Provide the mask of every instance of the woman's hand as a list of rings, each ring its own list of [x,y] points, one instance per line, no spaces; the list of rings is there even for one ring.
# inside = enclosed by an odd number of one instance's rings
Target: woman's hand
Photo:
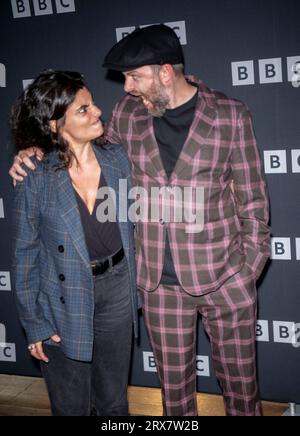
[[[28,350],[30,351],[31,356],[46,363],[50,362],[49,361],[48,357],[44,354],[43,347],[43,343],[44,342],[41,341],[37,342],[28,346]],[[61,338],[57,335],[53,335],[51,338],[52,340],[53,341],[57,343],[61,342]]]
[[[27,174],[25,170],[21,166],[22,163],[33,170],[35,169],[35,166],[30,159],[32,156],[36,156],[38,160],[42,160],[44,155],[42,151],[39,148],[34,147],[22,150],[15,156],[13,164],[9,171],[9,175],[13,178],[13,185],[16,186],[16,181],[23,181]]]

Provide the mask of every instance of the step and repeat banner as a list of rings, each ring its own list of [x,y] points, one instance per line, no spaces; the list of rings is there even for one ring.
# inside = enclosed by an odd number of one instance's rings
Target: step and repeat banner
[[[10,261],[11,251],[11,212],[13,191],[8,172],[14,152],[10,139],[8,122],[10,107],[23,88],[41,71],[48,68],[80,71],[84,74],[94,94],[95,100],[103,111],[103,116],[106,121],[115,103],[123,94],[122,83],[106,72],[101,66],[104,56],[114,43],[137,27],[157,23],[166,23],[176,31],[182,43],[186,60],[186,73],[196,75],[210,86],[245,102],[251,109],[271,200],[272,257],[259,283],[259,316],[257,332],[259,383],[263,399],[270,400],[300,402],[300,182],[300,35],[299,28],[300,0],[214,0],[206,1],[192,0],[165,2],[158,0],[0,0],[0,260],[0,374],[40,375],[38,366],[27,353],[25,337],[17,317],[12,293]],[[143,322],[141,318],[141,336],[134,349],[130,384],[144,386],[159,386],[154,361]],[[212,367],[209,343],[199,320],[197,368],[199,391],[215,393],[220,392]]]

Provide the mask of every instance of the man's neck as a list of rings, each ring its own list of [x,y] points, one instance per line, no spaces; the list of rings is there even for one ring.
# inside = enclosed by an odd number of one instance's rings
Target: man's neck
[[[197,87],[193,86],[194,85],[189,84],[184,76],[182,76],[175,80],[173,87],[170,91],[170,101],[167,108],[170,109],[174,109],[184,104],[190,100],[197,92]]]

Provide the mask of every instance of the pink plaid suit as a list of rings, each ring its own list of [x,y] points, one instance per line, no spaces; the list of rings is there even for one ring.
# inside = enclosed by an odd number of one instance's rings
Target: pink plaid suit
[[[143,186],[150,194],[151,188],[173,187],[204,187],[204,226],[202,232],[187,232],[187,222],[166,222],[161,215],[154,221],[150,219],[136,224],[136,246],[137,282],[142,295],[144,315],[155,357],[162,386],[165,413],[175,415],[196,414],[195,387],[195,336],[197,312],[202,314],[204,326],[211,340],[214,364],[224,395],[227,414],[259,414],[260,409],[257,390],[255,368],[256,280],[262,271],[269,254],[268,199],[250,115],[247,109],[242,103],[210,89],[192,76],[191,81],[199,85],[198,100],[193,122],[179,158],[170,179],[166,177],[153,129],[153,119],[137,97],[125,96],[115,107],[107,132],[109,142],[125,144],[132,164],[133,186]],[[160,285],[162,271],[166,231],[168,235],[173,259],[180,286],[173,287]]]

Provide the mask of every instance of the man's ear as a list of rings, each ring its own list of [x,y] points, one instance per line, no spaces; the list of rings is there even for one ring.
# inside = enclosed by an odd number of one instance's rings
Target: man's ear
[[[50,120],[49,123],[50,129],[52,133],[57,133],[57,121],[55,120]]]
[[[170,81],[174,76],[174,71],[172,65],[168,64],[163,64],[159,72],[160,79],[164,84],[168,84]]]

